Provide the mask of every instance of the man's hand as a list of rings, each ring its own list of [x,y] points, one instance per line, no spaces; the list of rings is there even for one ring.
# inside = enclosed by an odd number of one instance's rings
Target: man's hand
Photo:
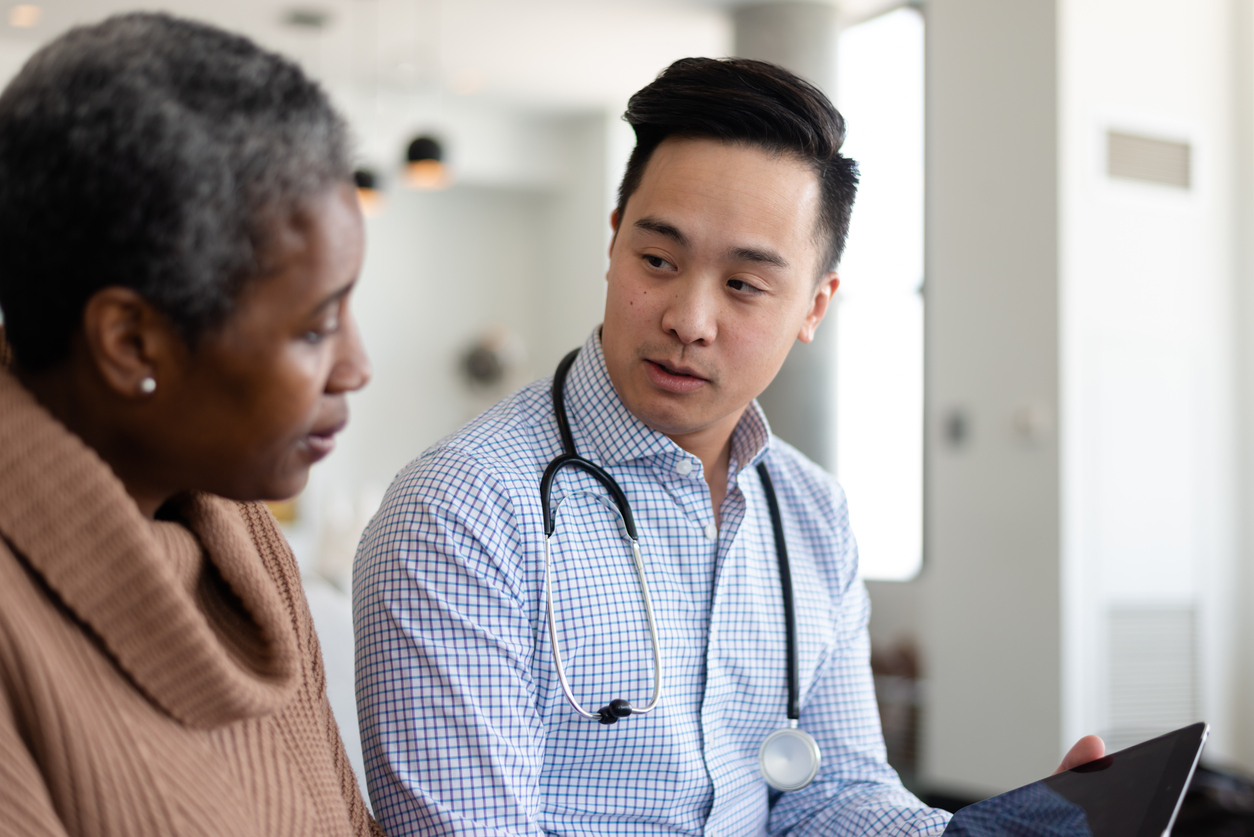
[[[1080,739],[1069,751],[1056,771],[1055,775],[1101,758],[1105,755],[1105,746],[1103,740],[1095,735],[1089,735]]]

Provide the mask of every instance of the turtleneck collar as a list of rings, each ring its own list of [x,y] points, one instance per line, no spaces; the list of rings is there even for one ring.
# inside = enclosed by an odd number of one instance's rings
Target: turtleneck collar
[[[237,503],[197,492],[176,498],[168,507],[187,530],[145,519],[110,467],[40,405],[7,368],[0,364],[0,535],[77,618],[99,638],[106,652],[150,700],[174,718],[192,727],[209,728],[274,712],[290,698],[299,683],[299,653],[290,615],[267,571]]]

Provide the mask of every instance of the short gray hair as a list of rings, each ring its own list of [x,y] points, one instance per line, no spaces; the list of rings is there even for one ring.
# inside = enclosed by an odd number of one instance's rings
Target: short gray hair
[[[132,288],[166,315],[189,344],[226,319],[246,282],[263,272],[265,251],[275,218],[338,182],[352,180],[347,128],[322,89],[292,62],[244,38],[210,26],[162,14],[137,13],[113,17],[98,24],[73,29],[36,52],[0,96],[0,307],[17,362],[29,370],[50,366],[65,358],[88,298],[108,285]]]

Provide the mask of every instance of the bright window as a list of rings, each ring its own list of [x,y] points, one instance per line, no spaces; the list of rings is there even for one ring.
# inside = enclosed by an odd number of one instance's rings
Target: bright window
[[[847,120],[846,152],[860,163],[862,177],[848,244],[840,269],[842,283],[837,296],[835,353],[836,472],[849,498],[851,522],[859,544],[862,575],[869,579],[906,580],[917,574],[922,562],[923,506],[923,302],[924,31],[920,13],[904,8],[847,29],[839,36],[835,102]]]

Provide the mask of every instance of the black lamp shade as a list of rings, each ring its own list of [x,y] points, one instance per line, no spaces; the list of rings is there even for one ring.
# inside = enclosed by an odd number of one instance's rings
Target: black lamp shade
[[[379,183],[377,175],[372,171],[368,169],[359,169],[353,172],[353,178],[357,189],[369,191],[374,191],[378,189]]]
[[[439,141],[429,136],[424,135],[413,140],[408,147],[406,158],[409,163],[428,161],[440,162],[443,157],[443,148]]]

